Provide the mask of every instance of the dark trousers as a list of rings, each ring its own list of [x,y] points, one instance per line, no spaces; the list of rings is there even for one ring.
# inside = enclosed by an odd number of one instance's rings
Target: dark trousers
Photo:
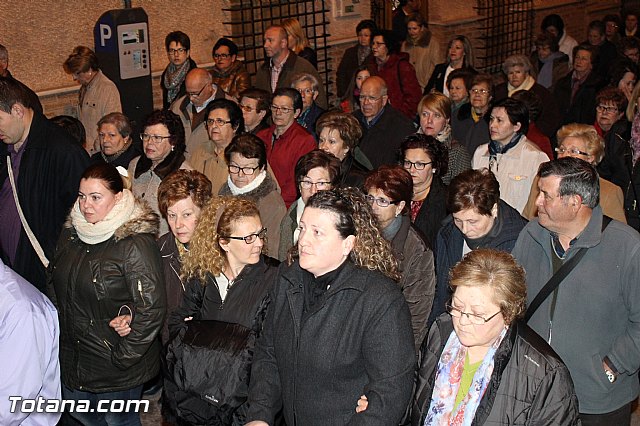
[[[142,390],[142,385],[127,390],[121,391],[101,393],[94,393],[71,389],[62,385],[63,398],[71,400],[86,400],[90,401],[90,413],[78,412],[69,413],[70,416],[84,425],[99,426],[141,426],[139,413],[135,412],[124,412],[120,409],[116,409],[117,412],[98,412],[97,408],[105,408],[103,407],[98,407],[99,401],[106,400],[120,400],[127,401],[141,398]]]
[[[632,403],[628,403],[620,408],[611,412],[602,414],[579,414],[583,426],[626,426],[630,425],[631,415],[631,407]]]

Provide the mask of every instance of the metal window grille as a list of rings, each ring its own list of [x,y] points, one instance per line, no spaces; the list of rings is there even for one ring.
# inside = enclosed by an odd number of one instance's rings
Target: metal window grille
[[[264,31],[270,26],[279,24],[283,20],[289,18],[297,18],[306,34],[312,48],[316,51],[318,60],[318,70],[324,82],[328,99],[330,95],[328,89],[331,85],[331,72],[328,39],[330,35],[328,31],[327,6],[325,1],[305,0],[236,0],[230,2],[230,7],[222,9],[230,15],[230,22],[222,22],[231,29],[231,33],[224,36],[231,39],[239,46],[239,56],[244,56],[244,63],[249,72],[253,76],[264,61],[263,38]]]
[[[531,51],[534,21],[533,0],[479,0],[477,8],[479,15],[483,17],[480,21],[480,29],[483,34],[480,38],[481,42],[476,56],[480,63],[479,69],[489,73],[499,72],[505,59],[511,55]]]

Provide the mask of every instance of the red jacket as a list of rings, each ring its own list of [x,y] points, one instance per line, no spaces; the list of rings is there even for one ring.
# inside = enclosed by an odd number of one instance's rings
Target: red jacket
[[[257,135],[265,144],[267,153],[267,159],[281,188],[281,194],[287,208],[297,199],[297,191],[294,173],[295,166],[300,157],[318,147],[312,135],[295,121],[276,141],[272,143],[272,136],[275,130],[275,124],[258,132]]]
[[[544,152],[545,152],[550,159],[554,159],[554,153],[551,144],[550,139],[543,133],[539,129],[536,124],[531,122],[526,136],[529,140],[533,142]]]
[[[414,68],[409,61],[409,55],[404,52],[395,54],[391,54],[386,62],[379,68],[375,60],[372,56],[369,66],[372,75],[376,75],[384,79],[387,85],[389,101],[391,105],[412,120],[416,117],[418,105],[422,95],[422,90],[418,82]]]

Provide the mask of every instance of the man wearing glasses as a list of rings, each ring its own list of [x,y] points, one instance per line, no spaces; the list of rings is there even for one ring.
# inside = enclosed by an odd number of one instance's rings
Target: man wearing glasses
[[[264,142],[267,150],[267,159],[281,188],[281,194],[287,208],[297,199],[296,183],[294,177],[294,171],[295,165],[300,157],[316,148],[316,143],[312,135],[296,122],[296,118],[300,115],[303,107],[302,97],[297,90],[290,88],[280,88],[275,91],[271,103],[271,109],[273,125],[257,133],[258,137]]]
[[[512,254],[525,269],[527,277],[527,301],[529,305],[552,276],[567,262],[574,258],[580,250],[583,255],[575,266],[541,304],[528,321],[528,325],[549,343],[569,368],[579,402],[582,425],[630,425],[631,403],[638,397],[638,370],[640,366],[640,243],[640,235],[630,227],[615,220],[603,226],[604,217],[599,202],[599,178],[594,166],[581,159],[566,157],[542,164],[538,172],[540,193],[537,198],[538,218],[533,220],[521,231]]]
[[[384,164],[397,164],[400,145],[406,136],[415,133],[416,127],[407,117],[388,103],[387,88],[385,81],[381,77],[371,76],[363,82],[359,98],[361,109],[353,114],[360,123],[363,130],[363,137],[359,145],[360,149],[374,169]]]
[[[174,101],[170,108],[171,111],[175,113],[181,118],[185,131],[185,137],[187,149],[185,155],[188,160],[197,149],[209,139],[205,124],[206,114],[206,107],[214,99],[233,99],[212,82],[212,77],[210,73],[203,69],[198,68],[190,70],[185,79],[186,94]]]
[[[267,29],[264,34],[264,39],[265,61],[257,70],[255,83],[255,87],[274,93],[277,88],[291,87],[293,77],[297,74],[302,73],[312,74],[318,81],[320,88],[317,101],[318,105],[323,108],[327,108],[328,104],[323,81],[315,67],[305,59],[297,55],[289,49],[286,30],[280,26],[272,26]]]

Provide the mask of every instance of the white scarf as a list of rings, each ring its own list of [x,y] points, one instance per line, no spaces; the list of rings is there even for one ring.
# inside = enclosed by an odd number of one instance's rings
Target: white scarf
[[[508,97],[511,97],[514,92],[520,90],[530,90],[536,82],[534,78],[530,75],[528,75],[526,79],[524,81],[519,87],[515,87],[510,84],[512,83],[508,83]]]
[[[94,224],[87,222],[79,207],[79,200],[75,202],[70,215],[72,224],[76,231],[80,240],[88,244],[97,244],[105,241],[112,237],[117,229],[132,218],[140,216],[142,212],[141,206],[137,204],[133,195],[130,190],[124,188],[122,198],[114,206],[102,220]]]
[[[254,180],[245,186],[241,188],[236,186],[232,181],[231,176],[228,177],[227,181],[229,188],[231,192],[234,196],[241,195],[245,194],[257,188],[262,184],[266,177],[266,170],[262,170]]]

